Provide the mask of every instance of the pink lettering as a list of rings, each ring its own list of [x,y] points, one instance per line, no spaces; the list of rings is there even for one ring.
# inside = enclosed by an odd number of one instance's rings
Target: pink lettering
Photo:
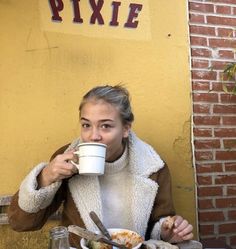
[[[62,21],[62,19],[59,15],[59,12],[63,10],[64,6],[63,1],[61,0],[49,0],[50,6],[51,6],[51,10],[53,15],[52,16],[52,20],[57,21]],[[57,5],[56,3],[57,1]]]
[[[134,21],[135,18],[137,18],[139,13],[142,9],[142,4],[139,4],[131,3],[129,7],[130,7],[130,10],[127,22],[124,25],[124,27],[131,28],[137,28],[138,24],[138,21]]]
[[[80,0],[71,0],[73,3],[74,14],[74,18],[73,21],[77,23],[83,23],[83,19],[81,18],[79,4]]]
[[[95,24],[97,18],[98,24],[104,24],[104,21],[102,16],[100,12],[102,7],[104,3],[104,0],[98,0],[96,5],[95,0],[89,0],[91,6],[93,11],[93,14],[91,15],[90,22],[91,24]]]
[[[90,24],[95,24],[96,22],[100,25],[104,25],[104,20],[101,11],[103,7],[105,1],[103,0],[89,0],[90,6],[92,10],[92,12],[90,18]],[[129,11],[127,20],[125,24],[124,23],[124,27],[129,28],[137,28],[139,22],[137,19],[140,11],[142,10],[143,6],[142,4],[130,3],[129,6]],[[51,18],[53,21],[57,21],[61,22],[62,21],[62,17],[60,16],[60,12],[64,9],[64,5],[63,0],[50,0],[47,2],[49,2],[51,9],[52,14]],[[109,23],[110,26],[119,26],[119,15],[120,7],[122,2],[120,1],[113,1],[112,0],[111,5],[112,10],[111,19]],[[72,4],[72,8],[74,12],[73,22],[78,23],[83,23],[84,21],[81,15],[80,6],[80,1],[82,0],[71,0]]]
[[[110,22],[110,25],[113,26],[118,26],[119,24],[118,19],[118,15],[119,7],[121,4],[121,2],[117,2],[113,1],[112,4],[113,7],[112,18]]]

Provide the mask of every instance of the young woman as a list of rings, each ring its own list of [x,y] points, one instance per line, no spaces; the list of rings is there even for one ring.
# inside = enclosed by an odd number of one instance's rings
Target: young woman
[[[13,229],[19,231],[36,230],[41,228],[45,223],[50,215],[57,210],[63,202],[63,207],[61,224],[65,226],[73,224],[95,231],[96,227],[89,217],[89,211],[95,211],[107,227],[125,228],[133,230],[148,239],[161,239],[173,243],[193,239],[192,226],[185,219],[175,214],[172,199],[170,174],[167,166],[153,148],[138,138],[131,130],[131,125],[134,119],[130,104],[129,94],[126,89],[120,86],[110,86],[106,85],[93,88],[84,96],[79,108],[80,114],[81,131],[80,138],[71,143],[65,150],[57,155],[48,163],[41,163],[34,168],[23,181],[18,192],[14,195],[9,210],[9,222]],[[107,145],[105,172],[103,176],[85,176],[77,174],[77,169],[70,162],[73,158],[74,149],[80,142],[99,142]],[[174,216],[175,220],[173,228],[169,229],[163,225],[167,216]],[[71,245],[79,247],[79,237],[71,236]]]

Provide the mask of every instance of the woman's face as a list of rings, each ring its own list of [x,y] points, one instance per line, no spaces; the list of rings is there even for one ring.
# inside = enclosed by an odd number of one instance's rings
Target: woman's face
[[[123,151],[123,147],[122,140],[128,136],[130,125],[123,125],[118,108],[117,108],[110,104],[102,100],[97,101],[89,101],[83,105],[80,115],[81,129],[81,138],[83,142],[97,142],[102,143],[107,145],[106,161],[113,161],[117,159],[121,155]]]

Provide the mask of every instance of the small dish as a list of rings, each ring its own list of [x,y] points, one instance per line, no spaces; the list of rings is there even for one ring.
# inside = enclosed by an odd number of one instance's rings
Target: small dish
[[[114,228],[110,228],[112,229],[107,229],[111,236],[112,236],[112,240],[118,243],[123,244],[129,248],[136,249],[140,248],[142,244],[143,240],[143,238],[137,233],[133,231],[126,229]],[[84,249],[89,249],[89,247],[87,245],[87,240],[83,238],[82,238],[80,242],[81,247]],[[117,249],[117,248],[113,246],[113,249]],[[112,248],[108,246],[107,244],[107,248]],[[96,233],[100,234],[100,232],[96,232]],[[132,248],[132,244],[134,245]],[[97,248],[95,249],[99,249],[101,248]]]

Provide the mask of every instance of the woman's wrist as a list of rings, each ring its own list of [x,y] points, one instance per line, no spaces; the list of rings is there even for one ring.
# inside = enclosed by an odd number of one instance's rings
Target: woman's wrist
[[[40,188],[48,186],[54,182],[50,181],[50,178],[49,180],[46,172],[46,169],[47,165],[39,174],[37,177],[38,186],[37,189],[41,189]]]

